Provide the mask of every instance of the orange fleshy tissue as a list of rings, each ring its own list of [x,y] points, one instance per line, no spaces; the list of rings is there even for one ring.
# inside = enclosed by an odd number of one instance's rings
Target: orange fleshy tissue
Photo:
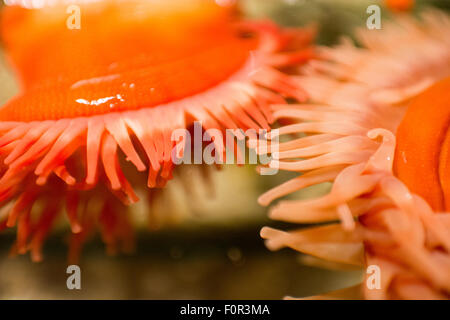
[[[395,12],[399,12],[408,11],[414,8],[415,2],[415,0],[386,0],[385,2],[387,7],[391,10]]]
[[[410,190],[420,195],[437,211],[448,211],[450,207],[449,161],[450,137],[449,131],[450,119],[450,77],[437,83],[413,100],[406,113],[397,131],[397,145],[394,166],[396,175],[408,186]]]

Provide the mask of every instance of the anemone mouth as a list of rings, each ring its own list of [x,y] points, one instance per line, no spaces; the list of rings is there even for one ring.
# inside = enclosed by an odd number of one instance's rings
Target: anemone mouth
[[[364,47],[359,48],[346,41],[338,47],[319,49],[319,58],[300,68],[298,80],[311,98],[307,104],[272,106],[275,119],[289,119],[292,124],[280,128],[278,135],[273,131],[267,135],[269,139],[279,135],[296,135],[287,141],[257,151],[263,153],[278,149],[270,166],[303,174],[262,195],[258,201],[265,206],[277,199],[309,186],[331,182],[331,192],[315,199],[280,201],[269,213],[273,219],[298,224],[326,223],[319,227],[287,231],[265,228],[260,232],[270,250],[286,247],[344,266],[358,266],[367,268],[366,278],[359,288],[364,297],[370,299],[447,299],[450,295],[450,236],[449,213],[437,213],[424,198],[410,190],[394,173],[393,168],[396,158],[397,138],[397,128],[401,133],[403,120],[412,100],[430,87],[435,83],[449,76],[450,39],[444,32],[450,21],[447,16],[439,12],[430,11],[424,14],[421,21],[408,17],[401,17],[378,32],[360,30],[358,38]],[[380,283],[372,283],[371,267],[380,271]],[[405,132],[410,146],[415,147],[414,135],[408,136],[409,127]],[[422,173],[416,165],[415,175],[420,177]]]
[[[82,244],[98,225],[109,251],[132,249],[132,232],[124,207],[139,200],[123,170],[125,165],[148,174],[146,188],[162,188],[172,177],[174,151],[178,141],[173,141],[172,134],[176,129],[186,129],[195,121],[201,122],[204,129],[268,129],[273,120],[269,105],[275,103],[283,104],[288,97],[302,102],[306,97],[298,81],[279,69],[304,62],[314,55],[310,43],[314,35],[314,30],[282,29],[268,22],[229,22],[229,12],[212,11],[217,21],[211,18],[211,10],[200,9],[200,23],[197,10],[181,16],[188,21],[188,29],[196,36],[207,36],[217,42],[224,40],[236,50],[229,52],[223,46],[213,47],[218,56],[212,53],[208,41],[201,40],[195,45],[169,29],[178,23],[179,14],[158,21],[158,31],[153,37],[160,38],[159,31],[169,38],[163,51],[160,47],[151,63],[150,81],[142,71],[142,65],[148,66],[148,56],[133,61],[125,49],[124,64],[114,65],[120,77],[98,77],[98,70],[91,67],[92,59],[81,59],[86,74],[81,78],[76,66],[72,69],[74,73],[58,70],[59,58],[55,61],[56,69],[48,69],[48,57],[43,61],[37,60],[36,73],[29,74],[27,66],[31,58],[24,48],[30,47],[28,43],[10,43],[11,54],[20,71],[26,98],[20,97],[1,109],[0,136],[0,200],[3,213],[2,227],[18,227],[17,239],[13,252],[21,254],[31,251],[32,260],[38,261],[42,258],[41,249],[53,223],[64,207],[73,232],[69,257],[73,261],[77,257]],[[55,104],[69,87],[73,90],[87,90],[95,95],[104,88],[118,101],[101,101],[108,110],[102,110],[98,104],[89,105],[89,111],[72,110],[73,104]],[[173,57],[202,47],[201,55],[189,54],[176,68],[189,74],[202,73],[201,86],[185,78],[180,83],[173,74]],[[165,81],[165,86],[158,88],[165,92],[163,99],[150,101],[152,79],[159,76]],[[163,54],[166,49],[180,44],[181,50],[168,57]],[[135,19],[125,16],[124,26],[133,25],[126,31],[135,30]],[[152,72],[167,61],[170,69],[165,73]],[[110,70],[109,56],[105,56],[106,61],[100,64],[100,71]],[[197,68],[193,61],[199,62],[199,56],[205,58],[206,69]],[[36,39],[48,33],[46,24],[41,28],[37,28]],[[256,36],[249,38],[236,35],[236,29]],[[139,85],[146,90],[131,93],[132,85]],[[93,210],[86,210],[86,204],[92,201],[98,204]],[[41,83],[35,84],[35,76],[41,74],[46,77]],[[81,46],[91,51],[96,48],[89,38],[92,49],[81,40]],[[41,91],[48,86],[62,90]],[[100,46],[100,51],[106,54],[109,50]],[[68,58],[76,58],[70,49]],[[185,91],[182,86],[190,86],[191,90]],[[50,47],[49,54],[57,59]],[[41,11],[31,12],[40,16]],[[110,109],[110,102],[117,103]],[[22,23],[28,24],[26,16]],[[218,31],[216,40],[212,35]],[[43,109],[32,109],[37,105]]]
[[[108,0],[83,6],[83,23],[73,29],[66,25],[65,6],[61,3],[47,13],[48,8],[29,10],[16,6],[5,8],[3,26],[5,42],[9,57],[18,72],[23,88],[22,92],[3,107],[0,112],[0,120],[26,122],[85,117],[117,112],[159,107],[170,102],[180,100],[204,92],[227,80],[244,67],[252,51],[257,50],[258,40],[252,37],[242,37],[239,33],[244,31],[233,25],[233,17],[229,9],[219,7],[212,1],[195,1],[186,6],[182,1],[156,2],[137,1],[125,9],[117,1]],[[19,36],[25,29],[35,29],[29,37]]]
[[[233,81],[253,63],[254,70],[249,70],[248,80],[264,85],[264,75],[252,78],[251,73],[258,73],[263,66],[284,65],[308,59],[313,53],[305,47],[311,39],[311,32],[299,33],[278,30],[275,25],[238,22],[232,8],[223,8],[211,0],[200,0],[187,3],[177,0],[166,2],[136,0],[125,9],[120,1],[107,0],[83,6],[83,25],[75,26],[73,30],[67,26],[67,16],[64,5],[48,8],[30,10],[15,6],[5,8],[2,23],[6,49],[21,81],[23,91],[0,109],[0,120],[23,122],[70,119],[143,109],[162,108],[171,103],[201,94],[228,81]],[[276,80],[288,96],[301,97],[300,89],[291,81],[283,79],[266,69],[267,87]],[[299,43],[297,52],[287,47],[295,41]],[[293,52],[279,55],[273,54],[284,50]],[[33,30],[26,38],[20,35]]]

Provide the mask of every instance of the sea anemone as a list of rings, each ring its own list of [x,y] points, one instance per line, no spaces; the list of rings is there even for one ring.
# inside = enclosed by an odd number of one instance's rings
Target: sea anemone
[[[339,46],[318,48],[318,57],[300,69],[296,79],[311,97],[308,103],[272,106],[275,119],[291,122],[277,130],[267,134],[268,140],[286,134],[288,141],[257,149],[260,154],[275,151],[270,166],[303,174],[265,193],[259,200],[261,204],[268,205],[274,200],[310,186],[331,182],[331,190],[326,194],[314,199],[280,201],[270,212],[271,218],[293,224],[320,224],[296,230],[283,231],[267,227],[260,232],[269,248],[275,250],[287,247],[342,266],[357,266],[365,268],[366,280],[357,288],[348,288],[328,295],[342,298],[358,289],[366,299],[448,299],[450,295],[450,214],[445,212],[449,210],[450,202],[448,166],[450,85],[450,19],[446,14],[436,11],[424,11],[419,20],[409,15],[400,15],[392,21],[383,23],[383,30],[360,29],[356,36],[360,46],[345,38]]]
[[[2,209],[1,228],[17,226],[17,239],[12,252],[22,254],[30,251],[33,261],[42,260],[41,247],[55,220],[65,208],[73,234],[70,245],[71,261],[77,257],[82,244],[98,224],[109,252],[132,249],[133,230],[128,221],[126,206],[139,200],[132,188],[145,185],[150,189],[163,186],[171,177],[173,166],[172,152],[177,142],[171,139],[173,130],[189,128],[195,120],[201,122],[204,129],[268,129],[273,120],[269,104],[283,104],[286,97],[304,101],[305,95],[298,82],[280,69],[306,61],[314,54],[310,44],[314,30],[282,29],[269,22],[249,22],[236,19],[236,9],[222,1],[198,0],[145,1],[137,0],[70,1],[71,7],[64,1],[7,1],[2,13],[2,32],[7,54],[21,82],[21,92],[0,109],[0,201]],[[130,162],[139,172],[148,171],[147,182],[138,179],[132,181],[124,175],[130,171]]]

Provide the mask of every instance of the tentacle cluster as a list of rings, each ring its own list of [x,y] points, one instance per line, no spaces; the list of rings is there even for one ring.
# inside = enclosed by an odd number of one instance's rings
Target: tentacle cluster
[[[260,204],[267,205],[276,199],[315,184],[332,182],[331,192],[316,199],[280,201],[269,214],[274,219],[292,223],[306,224],[321,223],[320,226],[286,232],[265,227],[261,233],[270,249],[277,250],[283,247],[290,247],[298,251],[341,264],[365,267],[375,265],[381,269],[381,287],[375,287],[363,283],[361,287],[365,297],[371,299],[402,298],[406,299],[435,298],[450,298],[450,213],[435,213],[422,198],[410,192],[403,183],[394,176],[392,168],[396,144],[395,132],[407,107],[408,101],[436,81],[450,75],[450,38],[447,32],[450,22],[447,16],[438,12],[426,12],[420,22],[411,17],[400,17],[380,31],[363,30],[357,34],[363,48],[356,47],[347,40],[341,45],[334,48],[323,48],[318,59],[301,68],[298,79],[311,98],[308,104],[273,106],[275,120],[287,119],[292,123],[280,129],[279,135],[291,135],[289,141],[259,149],[259,153],[274,152],[271,167],[303,174],[260,196]],[[276,132],[268,133],[268,139],[274,139]],[[339,296],[349,290],[332,294]],[[369,272],[367,281],[371,281]]]
[[[252,53],[244,67],[227,80],[206,91],[190,97],[155,107],[83,118],[25,122],[13,122],[5,121],[0,123],[0,157],[2,162],[0,184],[0,202],[4,212],[2,219],[4,228],[18,226],[17,253],[23,253],[31,248],[33,260],[39,260],[42,242],[64,204],[75,235],[72,244],[73,258],[84,238],[99,217],[105,242],[111,245],[122,239],[129,248],[129,241],[123,240],[132,233],[126,215],[124,208],[116,203],[108,193],[114,194],[125,206],[139,200],[122,168],[128,161],[139,171],[148,171],[147,188],[163,187],[172,176],[173,154],[178,141],[172,141],[172,132],[177,129],[189,128],[193,121],[200,121],[205,129],[269,129],[273,119],[269,104],[284,103],[284,97],[290,97],[302,101],[306,96],[297,81],[277,68],[303,62],[312,56],[313,52],[309,45],[313,37],[313,30],[282,30],[271,23],[245,23],[246,30],[257,32],[260,39],[260,47]],[[92,197],[96,199],[100,208],[84,211]],[[30,211],[40,218],[30,222]],[[42,200],[49,204],[42,207],[37,203]],[[110,192],[104,191],[102,185],[106,185]],[[290,47],[295,40],[296,48]]]

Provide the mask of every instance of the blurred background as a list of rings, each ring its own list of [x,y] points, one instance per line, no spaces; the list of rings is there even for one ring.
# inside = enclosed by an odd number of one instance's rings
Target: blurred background
[[[82,290],[69,291],[66,286],[67,227],[57,228],[45,244],[43,263],[31,263],[29,256],[9,258],[9,251],[15,236],[14,229],[0,234],[0,299],[220,299],[279,299],[285,296],[305,296],[319,294],[355,284],[361,280],[362,274],[357,270],[329,270],[305,265],[297,253],[288,249],[273,253],[266,250],[258,232],[265,225],[280,226],[267,219],[267,209],[257,205],[257,196],[293,176],[287,173],[280,173],[275,176],[257,176],[254,167],[241,167],[229,166],[213,173],[206,183],[199,182],[188,194],[181,178],[171,181],[155,206],[158,224],[151,226],[151,232],[142,217],[146,213],[145,203],[138,204],[133,210],[138,231],[136,252],[132,255],[107,256],[99,238],[95,238],[85,246],[80,264],[82,272]],[[381,4],[382,1],[348,0],[244,0],[239,3],[245,15],[252,18],[270,18],[281,24],[289,26],[301,26],[316,22],[320,27],[318,42],[322,44],[332,44],[337,42],[340,36],[350,34],[354,28],[365,24],[367,18],[366,9],[369,4]],[[0,52],[0,103],[4,103],[17,92],[17,84]],[[199,169],[183,167],[184,184],[202,180]],[[292,196],[298,198],[314,197],[327,190],[329,186],[311,188]],[[450,1],[419,1],[418,12],[425,5],[435,5],[450,9]]]

